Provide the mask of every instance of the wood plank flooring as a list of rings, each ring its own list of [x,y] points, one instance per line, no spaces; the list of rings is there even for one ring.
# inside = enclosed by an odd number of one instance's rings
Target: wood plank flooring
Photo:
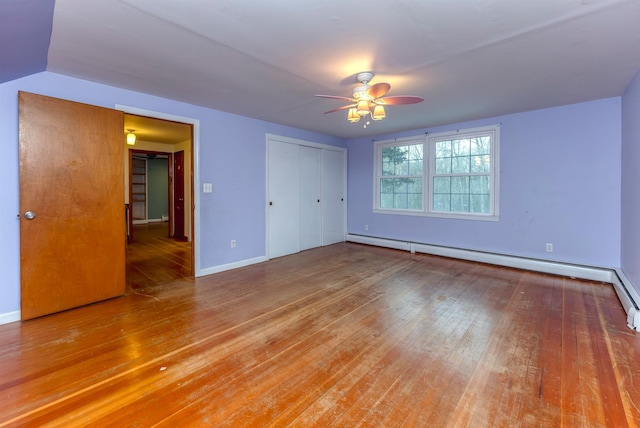
[[[349,243],[320,248],[243,268],[195,279],[186,277],[184,259],[176,248],[162,250],[161,240],[155,249],[168,263],[155,264],[140,253],[130,255],[128,296],[30,321],[0,326],[0,426],[231,427],[554,427],[619,427],[640,425],[640,337],[625,326],[625,315],[610,285]]]

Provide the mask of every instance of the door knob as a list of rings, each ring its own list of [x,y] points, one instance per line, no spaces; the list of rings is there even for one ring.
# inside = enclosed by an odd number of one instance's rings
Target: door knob
[[[31,220],[35,218],[36,216],[35,212],[29,211],[28,211],[24,213],[24,218],[28,220]]]

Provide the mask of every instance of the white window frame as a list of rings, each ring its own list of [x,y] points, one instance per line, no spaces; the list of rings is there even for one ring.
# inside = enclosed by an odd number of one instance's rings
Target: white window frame
[[[374,204],[373,211],[379,213],[401,214],[408,215],[425,215],[425,203],[424,197],[425,189],[425,165],[427,161],[426,142],[426,138],[423,134],[422,136],[403,138],[399,139],[378,141],[374,143],[374,148],[375,152],[374,159]],[[423,166],[421,179],[423,196],[422,199],[422,209],[418,210],[403,208],[380,208],[380,182],[383,177],[382,172],[382,152],[384,148],[391,147],[411,145],[417,144],[423,145]]]
[[[374,187],[373,209],[374,213],[425,216],[432,217],[492,221],[499,221],[499,155],[500,125],[488,126],[437,133],[391,140],[378,141],[374,143]],[[490,158],[491,156],[489,177],[490,183],[490,202],[489,213],[433,211],[433,192],[432,185],[435,174],[435,148],[437,142],[476,136],[490,135],[491,139]],[[382,149],[388,147],[412,145],[410,144],[423,144],[422,203],[422,210],[415,210],[400,208],[380,208],[380,183],[382,176]]]

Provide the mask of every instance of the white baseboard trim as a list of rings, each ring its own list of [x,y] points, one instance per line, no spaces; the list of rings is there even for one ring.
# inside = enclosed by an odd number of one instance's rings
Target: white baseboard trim
[[[201,270],[195,276],[198,277],[208,275],[251,265],[267,261],[267,257],[263,256],[255,258],[214,267]],[[0,314],[0,325],[18,321],[20,321],[21,317],[20,311],[15,311],[2,314]]]
[[[21,312],[19,311],[14,311],[12,312],[11,312],[0,314],[0,325],[18,321],[20,321],[21,317]]]
[[[617,269],[586,266],[506,255],[448,247],[424,244],[358,235],[346,234],[346,241],[409,251],[467,260],[563,276],[603,282],[611,283],[619,299],[627,314],[627,324],[631,329],[640,331],[640,296],[621,270]]]
[[[265,256],[249,259],[227,264],[204,269],[201,269],[196,275],[196,277],[204,276],[213,274],[229,270],[243,267],[267,261],[269,259]]]
[[[156,218],[158,219],[146,219],[136,220],[132,220],[132,224],[135,225],[147,224],[152,223],[157,223],[165,221],[161,218]]]

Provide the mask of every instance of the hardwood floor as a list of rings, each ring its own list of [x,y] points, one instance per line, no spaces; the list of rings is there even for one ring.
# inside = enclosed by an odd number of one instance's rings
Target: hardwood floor
[[[130,293],[124,297],[30,321],[0,326],[0,426],[159,426],[434,427],[619,427],[640,425],[640,342],[637,334],[626,328],[624,313],[610,285],[355,244],[337,244],[202,278],[182,278],[185,267],[179,254],[168,264],[153,267],[141,258],[130,258]]]
[[[126,253],[127,267],[126,275],[127,279],[127,290],[132,291],[140,290],[146,287],[165,284],[177,279],[192,276],[191,267],[191,242],[177,241],[168,237],[168,222],[157,222],[140,225],[134,225],[133,242],[128,244]]]

